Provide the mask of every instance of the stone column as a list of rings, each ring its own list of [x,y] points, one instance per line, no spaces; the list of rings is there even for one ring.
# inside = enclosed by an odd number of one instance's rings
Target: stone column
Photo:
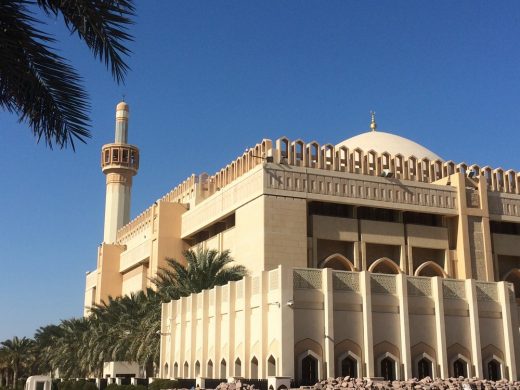
[[[412,363],[410,353],[410,336],[408,303],[407,280],[406,276],[401,273],[396,276],[396,284],[399,301],[399,314],[400,330],[401,348],[402,362],[404,366],[404,380],[412,379]]]
[[[331,268],[326,268],[321,271],[322,275],[322,290],[324,298],[324,308],[323,312],[324,318],[324,360],[326,364],[326,377],[329,378],[335,377],[334,368],[334,304],[333,300],[334,296],[333,285],[333,272]]]
[[[483,379],[481,348],[479,325],[479,321],[478,304],[476,291],[475,280],[471,279],[467,279],[465,282],[467,304],[468,302],[471,342],[471,350],[473,364],[475,371],[473,375]]]
[[[363,353],[365,369],[364,376],[371,377],[375,376],[373,344],[372,314],[372,308],[370,274],[366,271],[359,272],[360,287],[362,299],[363,313]]]
[[[288,306],[286,302],[293,300],[293,270],[292,268],[280,265],[278,268],[278,277],[280,313],[280,319],[279,323],[281,328],[279,333],[280,337],[280,343],[281,347],[280,352],[280,368],[276,370],[279,372],[279,376],[286,376],[294,378],[295,374],[294,365],[294,312],[293,308]]]
[[[512,316],[513,312],[516,316],[516,310],[512,310],[508,287],[506,282],[499,282],[497,286],[499,303],[501,304],[503,332],[504,336],[504,349],[505,365],[507,366],[508,376],[509,380],[517,380],[517,369],[515,351],[515,345],[517,345],[514,333],[518,334],[518,328],[513,328],[513,324],[514,322]]]
[[[432,296],[435,306],[435,323],[436,339],[437,359],[437,363],[440,369],[440,373],[437,374],[442,378],[449,378],[449,373],[447,357],[444,311],[443,284],[443,279],[439,277],[433,277],[431,280],[431,286]]]

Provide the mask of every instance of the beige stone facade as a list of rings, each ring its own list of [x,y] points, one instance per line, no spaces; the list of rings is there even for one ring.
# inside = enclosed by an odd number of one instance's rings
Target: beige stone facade
[[[164,309],[171,314],[163,319],[173,329],[185,329],[181,340],[192,345],[181,347],[174,336],[162,336],[161,375],[186,377],[183,365],[188,364],[188,376],[203,375],[211,358],[214,376],[219,375],[221,357],[226,356],[226,376],[234,376],[236,356],[240,356],[241,374],[252,376],[251,359],[258,359],[258,377],[269,375],[269,350],[273,353],[277,375],[288,375],[298,379],[298,356],[313,356],[302,360],[310,370],[315,358],[319,377],[338,373],[337,343],[347,339],[353,361],[358,362],[358,375],[377,376],[382,364],[396,363],[395,377],[409,378],[417,368],[416,356],[430,357],[432,375],[447,376],[457,362],[457,370],[465,370],[461,361],[467,362],[465,374],[486,375],[488,354],[500,368],[500,376],[516,377],[517,304],[506,297],[513,285],[492,282],[507,281],[520,288],[520,173],[441,160],[436,154],[415,143],[392,134],[372,130],[335,145],[286,139],[263,140],[214,175],[192,175],[130,222],[123,223],[130,194],[132,176],[138,171],[134,165],[121,170],[113,155],[114,143],[103,148],[104,172],[125,176],[114,185],[107,174],[107,205],[104,243],[99,247],[97,269],[86,276],[85,308],[106,298],[146,288],[167,257],[181,259],[183,250],[195,246],[230,251],[235,260],[247,267],[253,279],[245,279],[243,291],[250,291],[255,279],[271,271],[286,275],[287,279],[280,279],[278,306],[269,304],[269,296],[261,295],[259,320],[251,307],[240,312],[241,324],[231,328],[243,347],[222,349],[223,336],[212,331],[206,311],[219,305],[206,302],[200,318],[204,326],[195,328],[183,324],[188,313],[193,321],[199,321],[199,312],[173,304]],[[359,279],[360,291],[340,296],[327,280],[339,274]],[[294,273],[306,270],[323,282],[321,287],[304,291],[293,286]],[[395,292],[386,294],[364,294],[378,277],[393,281]],[[405,291],[416,279],[430,285],[430,294],[420,299]],[[479,283],[495,291],[492,301],[479,302]],[[446,298],[451,283],[465,293],[456,299]],[[259,354],[252,355],[253,335],[262,338]],[[207,340],[207,351],[200,353],[193,349],[197,340]],[[116,145],[120,150],[138,151],[116,137]],[[353,334],[342,334],[342,322],[348,323]],[[256,326],[270,317],[268,330]],[[321,333],[308,333],[307,327],[321,328]],[[197,298],[192,297],[182,300],[182,306]],[[386,326],[382,334],[376,329],[382,323]],[[506,300],[510,311],[502,311]],[[277,329],[278,337],[267,333]],[[294,308],[285,304],[293,299]]]
[[[216,378],[241,377],[253,379],[280,376],[294,378],[298,384],[313,385],[320,379],[340,376],[381,377],[400,380],[428,376],[435,377],[472,376],[491,378],[517,378],[518,356],[518,313],[513,289],[510,283],[409,276],[403,274],[382,274],[365,271],[354,272],[326,269],[292,268],[281,265],[274,270],[261,272],[232,283],[164,304],[162,313],[161,376],[171,378]]]

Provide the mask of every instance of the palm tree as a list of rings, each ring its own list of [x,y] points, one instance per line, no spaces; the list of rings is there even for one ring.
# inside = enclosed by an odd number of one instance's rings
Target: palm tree
[[[9,387],[9,368],[10,366],[7,353],[7,350],[1,347],[0,348],[0,388],[4,387],[4,383],[5,383],[5,387]]]
[[[80,76],[67,60],[59,55],[49,46],[55,42],[54,37],[39,29],[45,22],[35,17],[34,9],[40,7],[40,14],[56,19],[61,16],[68,30],[86,44],[95,58],[106,64],[117,83],[123,82],[128,68],[124,58],[131,51],[124,45],[133,38],[127,31],[134,15],[133,0],[2,0],[0,6],[0,107],[18,116],[20,122],[28,122],[38,142],[42,139],[51,148],[55,145],[61,148],[71,146],[74,150],[74,141],[78,140],[83,142],[90,137],[89,124],[87,113],[89,107],[87,95],[81,84]]]
[[[68,320],[63,320],[60,324],[60,330],[57,336],[53,339],[54,343],[52,348],[49,349],[47,358],[51,367],[59,370],[60,377],[67,378],[78,378],[85,377],[90,371],[90,363],[87,352],[89,331],[91,326],[90,319],[86,318],[73,318]]]
[[[159,292],[166,300],[179,299],[180,297],[187,296],[192,293],[198,293],[205,289],[210,289],[216,286],[223,285],[231,281],[236,281],[242,279],[247,273],[246,268],[241,265],[229,265],[234,261],[228,250],[221,252],[214,250],[202,249],[199,247],[195,251],[190,249],[183,253],[186,260],[186,266],[174,259],[166,259],[167,263],[167,267],[160,268],[156,277],[151,280],[156,285]]]
[[[35,371],[41,373],[48,373],[52,376],[55,370],[51,362],[51,357],[52,351],[58,339],[62,336],[63,332],[59,325],[50,324],[46,326],[40,327],[36,332],[34,336],[35,344]]]
[[[13,380],[12,384],[13,388],[16,388],[19,373],[27,366],[30,360],[32,348],[33,348],[33,340],[24,337],[20,339],[16,335],[13,339],[9,339],[2,342],[0,344],[9,366],[13,373]]]
[[[153,289],[145,290],[125,296],[114,298],[110,297],[108,301],[96,306],[91,309],[93,321],[96,325],[92,333],[93,337],[93,353],[99,358],[99,362],[108,361],[133,361],[145,367],[149,376],[153,376],[153,367],[159,363],[159,340],[158,333],[160,329],[161,307],[161,298]]]

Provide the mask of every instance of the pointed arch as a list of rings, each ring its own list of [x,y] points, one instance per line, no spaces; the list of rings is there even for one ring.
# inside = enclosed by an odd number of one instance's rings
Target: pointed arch
[[[448,277],[447,276],[447,275],[443,268],[438,264],[432,261],[427,261],[419,265],[414,273],[414,276],[438,276],[444,278]]]
[[[250,363],[250,379],[258,379],[258,359],[255,357],[257,356],[253,356]]]
[[[373,262],[370,266],[368,270],[370,272],[377,273],[394,274],[398,274],[403,272],[398,265],[393,261],[389,258],[383,257]]]
[[[319,268],[331,268],[335,270],[344,271],[355,271],[355,268],[351,261],[349,261],[346,257],[338,253],[336,253],[329,256],[320,262]]]
[[[504,274],[502,278],[503,281],[509,282],[513,284],[516,298],[520,298],[520,268],[513,268]]]

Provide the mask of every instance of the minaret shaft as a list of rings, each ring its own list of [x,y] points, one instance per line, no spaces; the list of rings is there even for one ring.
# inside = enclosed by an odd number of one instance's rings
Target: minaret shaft
[[[106,176],[106,194],[105,213],[104,236],[103,242],[111,244],[116,242],[118,230],[130,221],[130,211],[132,179],[135,174],[137,174],[139,163],[139,150],[134,146],[127,144],[128,130],[128,117],[129,109],[127,104],[123,102],[118,104],[116,112],[115,143],[104,145],[102,151],[102,168],[103,172]]]

